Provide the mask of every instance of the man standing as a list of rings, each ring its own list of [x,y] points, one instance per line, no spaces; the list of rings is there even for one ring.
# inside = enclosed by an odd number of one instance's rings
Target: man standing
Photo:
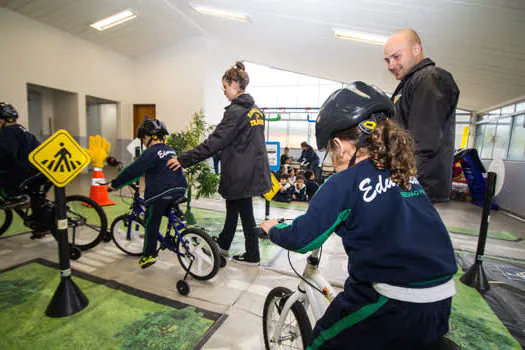
[[[388,69],[400,83],[392,96],[396,111],[396,120],[401,126],[409,131],[415,141],[415,152],[417,161],[418,179],[430,199],[434,202],[441,202],[448,201],[450,196],[455,135],[455,112],[459,96],[459,89],[450,73],[436,66],[432,59],[424,58],[420,38],[413,29],[403,29],[391,36],[384,47],[384,59],[388,65]]]

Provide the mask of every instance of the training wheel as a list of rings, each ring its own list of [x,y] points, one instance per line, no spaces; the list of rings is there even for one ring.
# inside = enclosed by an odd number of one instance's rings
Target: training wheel
[[[227,264],[227,259],[223,256],[221,254],[220,259],[220,268],[224,268]]]
[[[185,281],[183,280],[179,280],[176,285],[177,290],[181,295],[186,296],[189,294],[190,290],[189,284]]]
[[[77,247],[70,247],[69,251],[69,255],[70,259],[74,260],[78,260],[81,256],[81,250]]]

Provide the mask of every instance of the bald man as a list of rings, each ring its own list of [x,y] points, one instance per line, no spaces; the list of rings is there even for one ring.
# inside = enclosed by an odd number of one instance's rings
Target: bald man
[[[396,120],[401,126],[409,131],[414,139],[419,181],[429,197],[434,202],[443,202],[448,201],[450,197],[455,134],[455,112],[459,96],[459,89],[450,73],[436,66],[432,60],[423,56],[423,51],[420,39],[416,32],[411,29],[403,29],[392,35],[387,42],[384,48],[384,60],[388,65],[388,69],[400,83],[392,96],[396,109]]]

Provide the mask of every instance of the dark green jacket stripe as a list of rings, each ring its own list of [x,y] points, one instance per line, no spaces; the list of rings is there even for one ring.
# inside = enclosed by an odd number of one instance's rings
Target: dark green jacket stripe
[[[313,341],[311,346],[308,347],[308,350],[315,350],[319,348],[325,342],[332,338],[336,337],[339,333],[352,326],[362,321],[370,316],[383,306],[389,299],[381,295],[376,303],[364,306],[355,312],[348,315],[333,325],[332,327],[321,332],[317,338]]]

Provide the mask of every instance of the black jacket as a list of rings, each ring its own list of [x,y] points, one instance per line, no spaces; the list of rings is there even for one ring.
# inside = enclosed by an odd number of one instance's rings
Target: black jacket
[[[309,166],[310,169],[314,169],[318,167],[320,162],[320,160],[317,154],[311,146],[307,146],[309,147],[305,150],[303,150],[300,156],[299,161],[301,162],[306,161],[306,163],[310,165]]]
[[[459,96],[459,89],[450,73],[436,66],[432,60],[426,58],[413,68],[403,79],[392,96],[396,109],[396,120],[401,126],[409,131],[415,141],[415,150],[417,163],[418,179],[428,196],[434,201],[446,201],[450,198],[455,135],[455,113]]]
[[[28,154],[41,144],[32,133],[19,124],[14,124],[9,126],[4,126],[0,131],[0,172],[12,177],[10,182],[18,184],[22,182],[29,177],[35,175],[38,171],[29,161]]]
[[[254,100],[249,94],[242,94],[229,105],[225,109],[224,117],[211,135],[201,144],[190,151],[181,153],[178,159],[182,167],[186,168],[196,164],[208,158],[217,152],[221,150],[221,174],[219,192],[225,199],[237,199],[248,198],[266,193],[271,189],[270,171],[264,138],[265,118],[263,112],[255,105]]]

